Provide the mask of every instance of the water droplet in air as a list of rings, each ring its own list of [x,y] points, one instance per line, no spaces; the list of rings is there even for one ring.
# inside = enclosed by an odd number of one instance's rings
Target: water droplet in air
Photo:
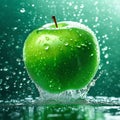
[[[25,8],[23,8],[19,11],[22,13],[24,13],[25,12]]]
[[[69,6],[72,6],[73,3],[71,2],[69,2]]]
[[[6,76],[6,80],[9,80],[10,77],[8,76]]]
[[[98,17],[95,17],[95,22],[98,22]]]
[[[78,7],[76,4],[74,8],[75,10],[79,8]]]
[[[82,3],[80,6],[81,9],[85,7],[84,6]]]
[[[7,85],[6,84],[5,89],[7,89],[11,86]]]
[[[17,27],[14,27],[13,30],[14,31],[18,29]]]
[[[32,4],[32,8],[33,7],[36,5]]]
[[[109,64],[109,61],[106,61],[106,64]]]
[[[109,55],[107,54],[106,53],[104,57],[107,58],[108,58]]]
[[[8,71],[8,70],[5,66],[3,69],[4,71]]]
[[[102,47],[102,51],[106,51],[108,48],[106,45],[103,49]]]

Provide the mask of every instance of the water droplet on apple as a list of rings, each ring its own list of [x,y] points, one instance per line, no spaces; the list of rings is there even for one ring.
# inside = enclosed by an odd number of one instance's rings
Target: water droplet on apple
[[[46,45],[45,50],[48,50],[49,48],[49,46],[47,46]]]
[[[90,56],[94,56],[93,52]]]
[[[56,65],[56,57],[54,57],[54,62],[53,66],[56,67],[57,63]]]
[[[49,87],[52,88],[52,85],[50,83]]]
[[[44,66],[46,66],[46,63],[44,63]]]
[[[93,43],[89,42],[88,44],[91,45]]]
[[[46,37],[47,42],[49,39],[49,37]]]
[[[58,90],[61,90],[61,87],[58,87]]]
[[[81,46],[87,46],[85,44],[81,44]]]
[[[78,45],[77,48],[81,48],[82,47]]]
[[[80,38],[82,35],[83,34],[79,34]]]
[[[65,46],[68,46],[70,44],[66,43],[65,42]]]
[[[54,81],[50,80],[49,82],[52,83]]]

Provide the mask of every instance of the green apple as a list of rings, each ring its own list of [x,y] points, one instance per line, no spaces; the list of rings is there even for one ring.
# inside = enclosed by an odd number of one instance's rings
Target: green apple
[[[25,65],[29,75],[34,82],[42,89],[52,93],[59,93],[66,90],[75,90],[84,88],[92,80],[96,73],[98,69],[100,58],[99,47],[98,42],[94,34],[89,28],[84,25],[77,22],[68,21],[64,21],[62,22],[58,22],[58,28],[55,27],[54,23],[50,23],[43,26],[42,27],[35,30],[28,36],[24,44],[23,53],[23,57]]]

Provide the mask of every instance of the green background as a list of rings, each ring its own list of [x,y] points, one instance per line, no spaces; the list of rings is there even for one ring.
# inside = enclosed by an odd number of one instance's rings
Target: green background
[[[39,95],[37,90],[33,82],[29,78],[23,63],[22,52],[24,42],[29,33],[33,30],[47,23],[52,22],[51,15],[55,15],[58,21],[62,21],[67,20],[79,22],[89,26],[95,33],[98,39],[100,45],[101,55],[101,60],[100,69],[97,74],[95,78],[98,76],[100,71],[103,71],[103,73],[99,79],[96,82],[95,86],[90,89],[88,95],[95,96],[111,96],[120,97],[120,12],[119,14],[120,8],[120,1],[116,0],[112,1],[113,0],[78,0],[72,1],[74,0],[1,0],[0,9],[0,99],[3,100],[15,99],[19,99],[27,97],[32,97],[34,98]]]

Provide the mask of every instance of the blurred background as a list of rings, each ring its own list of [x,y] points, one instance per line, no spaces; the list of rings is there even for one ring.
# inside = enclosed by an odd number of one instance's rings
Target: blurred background
[[[7,100],[14,99],[19,100],[28,97],[36,98],[35,97],[39,96],[38,91],[31,79],[29,78],[23,63],[22,53],[23,47],[25,40],[29,33],[35,29],[40,27],[45,24],[52,22],[51,15],[55,15],[58,21],[74,21],[79,22],[88,26],[93,30],[97,37],[99,42],[101,53],[101,63],[97,74],[95,77],[96,79],[100,71],[103,71],[103,73],[99,79],[97,79],[95,86],[90,89],[88,95],[93,96],[97,96],[120,97],[120,38],[120,13],[119,15],[120,7],[120,0],[75,0],[77,1],[69,0],[13,0],[1,0],[0,7],[0,100]]]

